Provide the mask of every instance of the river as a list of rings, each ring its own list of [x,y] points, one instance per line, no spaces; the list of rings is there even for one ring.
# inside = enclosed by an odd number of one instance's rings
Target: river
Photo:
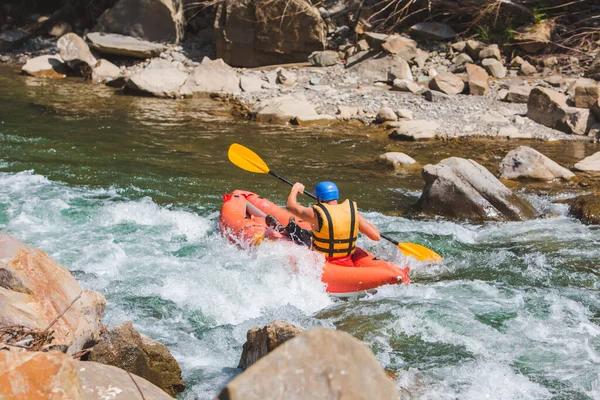
[[[228,104],[208,99],[168,100],[118,95],[112,89],[74,79],[47,81],[18,75],[4,67],[0,71],[0,229],[43,250],[74,274],[84,287],[102,292],[109,301],[104,321],[111,326],[131,319],[138,330],[167,345],[182,367],[187,388],[180,399],[210,399],[240,370],[236,369],[247,330],[279,318],[306,329],[322,325],[347,332],[368,344],[384,368],[398,373],[397,385],[402,396],[423,399],[600,399],[600,228],[583,225],[567,216],[568,205],[555,201],[569,198],[585,189],[560,184],[515,186],[537,207],[541,217],[533,221],[476,225],[414,215],[411,209],[423,186],[418,167],[395,173],[374,162],[385,151],[404,151],[424,165],[451,156],[471,157],[494,172],[508,150],[526,143],[567,167],[599,150],[598,145],[580,142],[554,143],[477,140],[422,143],[393,143],[378,129],[339,125],[328,128],[305,128],[262,125],[229,116]],[[217,223],[222,194],[238,189],[248,189],[283,204],[289,187],[266,175],[255,175],[236,168],[227,160],[227,147],[236,141],[253,149],[280,175],[311,187],[324,178],[338,182],[343,196],[355,198],[366,217],[392,237],[429,246],[444,256],[442,265],[412,264],[412,285],[383,287],[376,294],[352,300],[330,299],[319,280],[318,266],[307,256],[297,272],[288,263],[290,252],[301,258],[305,250],[268,242],[254,251],[244,251],[227,242],[218,232]],[[405,263],[393,245],[361,238],[359,243],[383,258]]]

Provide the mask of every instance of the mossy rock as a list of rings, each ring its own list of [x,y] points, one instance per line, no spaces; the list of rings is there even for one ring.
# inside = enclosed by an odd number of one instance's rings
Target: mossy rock
[[[569,214],[587,224],[591,224],[600,225],[600,192],[592,194],[580,196],[574,199],[570,207]]]

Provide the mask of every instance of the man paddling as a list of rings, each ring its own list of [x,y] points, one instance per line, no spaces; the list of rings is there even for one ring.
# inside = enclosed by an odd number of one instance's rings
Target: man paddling
[[[374,225],[365,220],[359,212],[355,202],[347,200],[338,204],[339,190],[333,182],[321,182],[315,186],[314,193],[318,202],[310,207],[305,207],[297,203],[297,195],[304,192],[305,186],[300,183],[294,183],[287,200],[286,209],[299,218],[310,223],[312,227],[312,249],[325,255],[329,261],[351,261],[350,257],[354,252],[359,231],[374,241],[380,240],[380,233]]]

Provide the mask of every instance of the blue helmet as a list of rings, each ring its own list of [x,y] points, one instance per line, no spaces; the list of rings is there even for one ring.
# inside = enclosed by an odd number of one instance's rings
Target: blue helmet
[[[321,182],[315,186],[314,193],[317,198],[322,201],[326,201],[337,200],[339,197],[339,191],[336,185],[333,182],[325,181]]]

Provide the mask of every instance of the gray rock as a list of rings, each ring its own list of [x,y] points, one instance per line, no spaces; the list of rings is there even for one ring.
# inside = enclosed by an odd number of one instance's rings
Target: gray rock
[[[481,42],[474,40],[468,40],[465,47],[467,52],[474,60],[479,59],[479,55],[481,51],[485,48],[485,45]]]
[[[412,111],[407,109],[398,109],[397,111],[396,109],[396,114],[400,120],[413,120],[413,116],[414,116]]]
[[[393,85],[392,89],[398,91],[416,93],[422,92],[425,88],[411,80],[403,79],[396,79],[393,81]]]
[[[514,85],[509,87],[504,100],[508,102],[515,103],[527,103],[532,89],[532,87],[524,85]]]
[[[109,61],[102,59],[100,59],[97,64],[92,70],[92,80],[99,83],[104,83],[106,84],[121,78],[121,74],[120,69]]]
[[[434,77],[429,84],[430,89],[434,90],[450,95],[455,95],[461,93],[464,89],[464,83],[462,79],[455,75],[449,72],[442,72]]]
[[[497,44],[493,44],[486,47],[480,51],[479,56],[480,59],[484,60],[488,58],[494,58],[499,61],[502,61],[502,57],[501,53]]]
[[[427,101],[434,102],[440,102],[447,101],[452,99],[452,97],[444,93],[440,92],[436,90],[427,90],[424,92],[424,96]]]
[[[15,48],[21,44],[21,42],[27,38],[27,33],[22,30],[18,29],[16,30],[12,30],[4,31],[0,33],[0,51],[4,52],[5,51],[9,51]]]
[[[410,34],[417,36],[427,39],[436,40],[450,40],[457,36],[451,27],[443,23],[433,22],[423,22],[412,26],[410,29]]]
[[[592,126],[596,123],[596,119],[589,109],[570,107],[564,108],[565,116],[562,122],[565,124],[561,123],[555,126],[555,128],[564,132],[577,135],[587,135]]]
[[[186,93],[215,93],[236,94],[240,93],[240,79],[235,70],[229,66],[221,59],[211,60],[206,56],[198,67],[197,66],[189,76],[182,90]]]
[[[88,46],[83,39],[74,33],[67,33],[57,41],[57,45],[61,58],[72,68],[78,67],[79,64],[86,64],[89,68],[93,68],[97,62],[97,60],[92,54]]]
[[[48,78],[62,78],[66,77],[67,69],[60,55],[46,55],[33,58],[27,60],[26,64],[21,68],[22,73],[32,76]]]
[[[409,156],[404,153],[398,152],[388,152],[383,154],[378,157],[378,162],[387,164],[395,169],[400,169],[408,165],[412,165],[416,163],[416,162],[413,158]]]
[[[439,124],[433,121],[417,120],[410,120],[406,121],[399,121],[397,129],[390,133],[389,137],[396,140],[401,140],[412,141],[417,140],[432,139],[436,137],[436,131],[440,128]]]
[[[308,60],[313,66],[326,67],[335,65],[340,61],[338,52],[334,51],[317,51],[319,52],[313,52],[308,58]]]
[[[309,119],[318,117],[318,114],[313,106],[307,101],[305,96],[301,94],[290,94],[271,99],[262,100],[251,107],[250,114],[259,122],[265,122],[285,124],[296,118]]]
[[[112,8],[104,12],[98,19],[97,24],[93,30],[99,32],[114,33],[133,37],[143,40],[154,42],[172,42],[176,43],[183,39],[185,22],[182,0],[119,0]]]
[[[487,58],[482,61],[482,64],[488,72],[491,75],[497,78],[505,78],[507,73],[506,69],[501,62],[494,58]]]
[[[475,161],[452,157],[443,160],[436,165],[426,165],[421,172],[426,183],[421,197],[417,203],[421,210],[429,214],[440,215],[455,219],[479,221],[519,221],[534,218],[537,213],[530,203],[516,195],[505,186],[486,169]]]
[[[410,39],[399,36],[391,36],[381,45],[381,49],[385,52],[390,54],[399,56],[408,61],[414,59],[417,55],[417,47],[416,42]]]
[[[527,75],[525,76],[531,75],[535,75],[533,74],[537,73],[537,70],[533,65],[526,61],[524,61],[520,66],[520,71],[522,75]]]
[[[287,341],[301,334],[303,330],[287,322],[277,320],[271,322],[262,328],[254,327],[247,331],[247,341],[243,344],[243,349],[238,368],[245,370],[272,351]]]
[[[528,100],[528,111],[527,116],[531,119],[543,125],[550,127],[555,127],[558,123],[564,119],[565,115],[564,108],[566,108],[567,97],[557,92],[550,89],[539,87],[537,87],[531,90]]]
[[[359,81],[368,83],[379,82],[391,83],[396,79],[402,79],[413,80],[412,72],[406,60],[400,56],[383,53],[362,52],[355,55],[348,60],[346,67],[349,71],[357,74]]]
[[[176,98],[188,93],[182,91],[182,87],[188,78],[188,73],[178,70],[171,62],[160,59],[152,59],[148,65],[142,70],[132,75],[126,85],[127,89],[137,92],[149,94],[158,97]]]
[[[460,42],[453,43],[451,46],[454,51],[461,53],[465,51],[466,47],[466,41],[458,41]]]
[[[461,53],[452,60],[452,63],[458,67],[465,66],[466,64],[473,63],[473,62],[472,58],[468,55],[464,53]]]
[[[518,28],[516,32],[514,32],[514,37],[515,41],[519,42],[518,44],[521,49],[528,53],[535,53],[545,48],[551,41],[551,37],[555,24],[550,18],[545,21]]]
[[[126,36],[118,34],[113,34],[97,32],[87,34],[88,40],[92,43],[92,47],[101,53],[115,55],[145,59],[155,57],[167,50],[167,47],[161,44],[154,43],[147,41],[141,40],[131,36]]]
[[[507,154],[500,164],[500,178],[507,179],[517,179],[522,178],[549,181],[557,179],[569,180],[575,177],[572,172],[558,164],[541,153],[527,146],[519,146]]]
[[[585,158],[574,165],[574,169],[581,171],[596,172],[600,172],[600,152],[597,152],[592,155]]]
[[[217,398],[221,400],[253,400],[273,398],[274,393],[279,398],[289,400],[320,399],[361,399],[365,398],[395,400],[399,399],[398,391],[393,381],[388,378],[368,347],[348,334],[338,331],[332,331],[322,328],[316,328],[301,334],[285,342],[227,384]]]
[[[376,118],[377,123],[381,123],[389,121],[397,121],[398,118],[396,114],[391,107],[381,107],[378,112]]]
[[[429,53],[420,49],[417,49],[417,54],[413,60],[414,64],[416,64],[420,69],[424,68],[426,63],[429,58]]]

